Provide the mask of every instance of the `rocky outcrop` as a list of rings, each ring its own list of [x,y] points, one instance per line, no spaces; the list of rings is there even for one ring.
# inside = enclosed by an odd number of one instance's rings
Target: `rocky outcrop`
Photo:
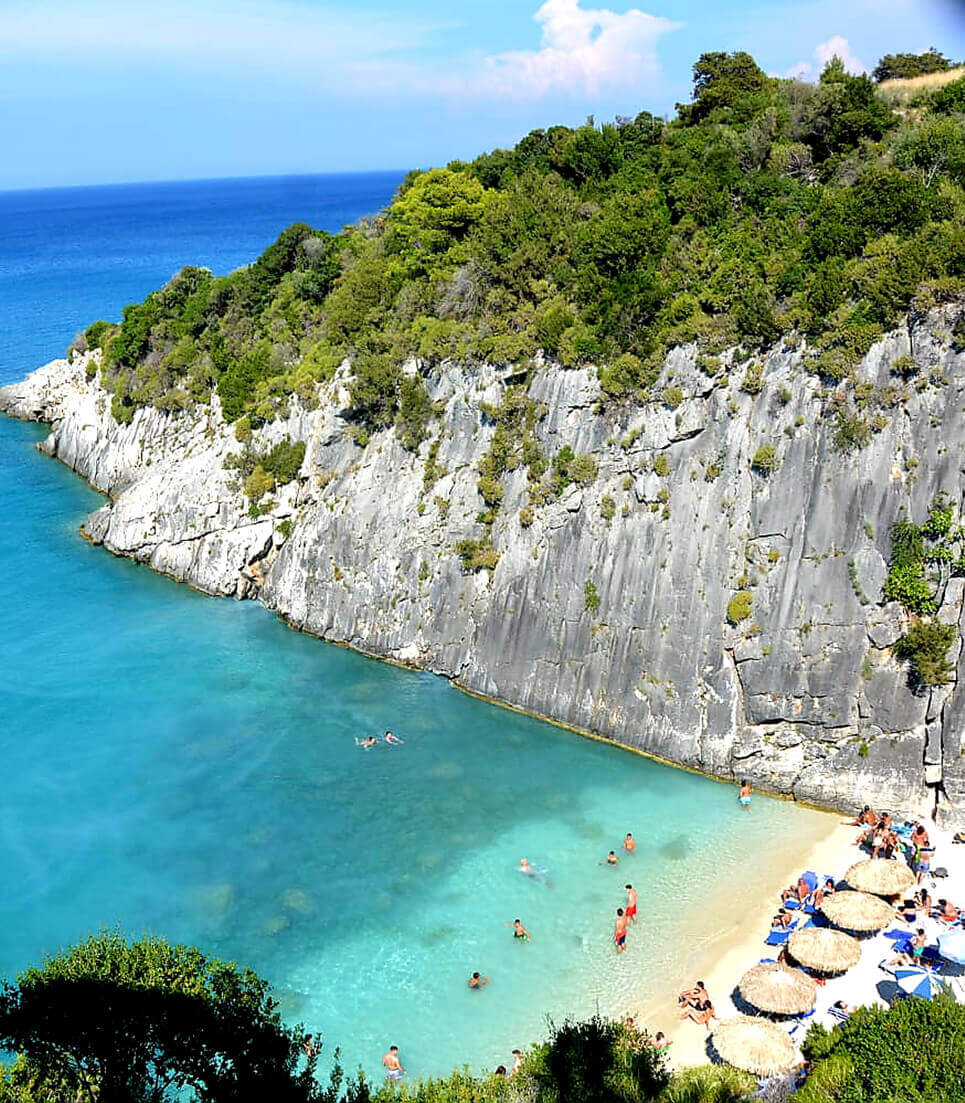
[[[301,629],[355,648],[443,674],[470,690],[716,776],[740,778],[823,805],[848,808],[866,800],[905,811],[938,811],[946,821],[965,819],[965,681],[917,695],[891,649],[907,625],[901,607],[880,603],[892,521],[901,513],[920,519],[939,489],[962,505],[962,442],[965,438],[965,358],[950,336],[957,306],[910,320],[871,349],[859,371],[880,412],[869,443],[848,454],[835,447],[834,396],[806,369],[804,349],[781,346],[750,361],[731,351],[711,377],[688,348],[673,351],[657,388],[679,388],[667,404],[601,406],[595,373],[543,365],[531,377],[528,394],[546,410],[535,431],[548,458],[565,445],[595,458],[599,473],[519,518],[528,501],[527,471],[521,466],[503,476],[504,498],[491,534],[499,559],[494,569],[465,574],[453,545],[482,534],[477,466],[494,433],[489,410],[518,375],[488,367],[469,371],[450,365],[427,374],[426,383],[441,412],[418,456],[402,448],[393,430],[377,434],[361,448],[348,431],[344,371],[322,390],[313,410],[293,401],[287,416],[255,432],[250,447],[263,452],[286,436],[307,443],[299,477],[274,494],[266,512],[250,507],[226,458],[242,449],[214,403],[179,416],[142,408],[127,426],[114,421],[90,356],[55,362],[0,393],[6,412],[53,423],[42,449],[81,473],[111,499],[84,523],[90,539],[212,594],[256,598]],[[942,596],[941,619],[959,623],[963,616],[963,580],[953,579]],[[750,594],[750,616],[730,624],[727,603],[742,588]],[[893,374],[892,364],[911,354],[919,371],[912,385]],[[769,443],[777,467],[768,473],[752,461]],[[759,368],[764,387],[746,384]]]

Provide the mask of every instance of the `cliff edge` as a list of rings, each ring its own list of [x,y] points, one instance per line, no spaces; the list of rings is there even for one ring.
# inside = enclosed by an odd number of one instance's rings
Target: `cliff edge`
[[[965,696],[961,639],[965,579],[950,576],[939,586],[937,621],[959,628],[948,656],[955,671],[947,685],[916,686],[893,648],[911,622],[901,605],[882,601],[895,519],[923,520],[937,494],[947,494],[959,520],[964,514],[961,447],[965,436],[965,356],[952,333],[961,305],[951,304],[910,319],[874,345],[858,367],[853,394],[874,396],[872,419],[806,370],[805,348],[782,344],[750,357],[732,349],[710,365],[689,346],[671,351],[655,389],[660,402],[602,404],[595,372],[538,365],[531,371],[446,365],[421,374],[435,410],[432,435],[415,453],[403,447],[393,427],[360,442],[351,419],[347,364],[309,400],[292,398],[285,416],[254,430],[224,424],[217,399],[179,414],[139,407],[128,424],[116,422],[98,376],[98,352],[56,361],[0,392],[0,409],[53,426],[41,450],[72,467],[111,499],[83,524],[90,539],[211,594],[257,599],[296,627],[328,640],[445,675],[461,687],[720,778],[747,777],[760,786],[835,809],[867,802],[965,825]],[[303,443],[293,479],[274,478],[268,456]]]

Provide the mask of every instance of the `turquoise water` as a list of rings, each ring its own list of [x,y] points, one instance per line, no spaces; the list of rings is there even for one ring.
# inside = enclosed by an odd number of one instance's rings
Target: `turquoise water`
[[[375,1069],[387,1044],[397,1043],[410,1070],[436,1073],[461,1062],[490,1067],[545,1032],[545,1015],[615,1010],[650,983],[661,985],[678,972],[684,948],[674,934],[682,916],[700,916],[716,886],[741,884],[751,854],[766,855],[810,821],[801,808],[758,799],[749,815],[738,810],[734,789],[641,759],[464,696],[439,678],[402,671],[296,634],[254,604],[206,598],[82,542],[77,524],[101,499],[73,474],[32,450],[43,429],[0,419],[4,599],[0,604],[4,782],[0,823],[0,971],[11,972],[106,923],[187,941],[255,967],[274,983],[287,1016],[325,1034],[327,1051],[340,1044],[348,1064]],[[25,267],[26,245],[11,275],[17,213],[0,239],[0,303],[10,340],[0,372],[5,380],[59,352],[80,322],[45,285],[60,286],[53,252]],[[113,223],[138,225],[139,241],[164,239],[166,251],[125,278],[91,243],[76,252],[72,278],[83,276],[91,314],[110,315],[180,249],[222,271],[235,262],[206,236],[203,207],[185,202],[180,220],[167,215],[163,234],[124,207],[126,193],[113,190]],[[640,889],[642,919],[621,959],[612,952],[612,920],[627,879]],[[353,737],[390,727],[407,739],[405,747],[362,752]],[[308,213],[280,192],[259,202],[280,226]],[[641,848],[614,870],[602,861],[630,829]],[[371,178],[361,178],[357,202],[377,207],[394,185],[383,178],[381,199]],[[514,871],[521,855],[549,871],[547,882],[534,883]],[[514,942],[508,924],[518,915],[534,935],[529,944]],[[474,968],[494,978],[481,994],[465,987]],[[351,217],[352,185],[342,179],[341,221]],[[108,252],[123,266],[126,245],[114,233]],[[246,201],[222,182],[236,213]],[[110,270],[98,301],[96,271]]]

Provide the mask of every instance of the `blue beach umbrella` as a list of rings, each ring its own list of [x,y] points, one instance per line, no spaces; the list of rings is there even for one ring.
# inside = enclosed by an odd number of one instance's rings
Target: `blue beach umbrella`
[[[965,930],[960,929],[945,933],[939,937],[938,944],[940,955],[947,960],[961,964],[965,964]]]
[[[917,968],[904,969],[898,968],[894,974],[899,988],[907,994],[918,996],[925,999],[930,999],[944,989],[945,985],[938,977],[928,970]]]

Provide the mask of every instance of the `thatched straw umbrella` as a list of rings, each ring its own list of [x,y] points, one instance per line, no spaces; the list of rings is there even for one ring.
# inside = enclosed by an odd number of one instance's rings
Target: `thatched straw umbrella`
[[[881,859],[872,859],[858,862],[849,868],[844,878],[848,885],[856,890],[881,896],[890,896],[907,892],[915,883],[915,877],[911,870],[901,861]]]
[[[861,892],[839,891],[824,900],[820,908],[828,919],[837,926],[846,930],[863,932],[880,930],[895,918],[893,910],[883,901],[874,896]]]
[[[788,1071],[795,1060],[795,1046],[784,1029],[767,1019],[743,1016],[722,1021],[712,1036],[713,1047],[722,1059],[729,1064],[760,1076],[769,1076]]]
[[[750,969],[741,979],[738,985],[740,993],[746,1001],[762,1011],[784,1015],[797,1015],[814,1008],[817,994],[816,984],[809,976],[797,969],[786,969],[777,964],[761,964]]]
[[[824,927],[813,927],[792,932],[788,942],[788,952],[794,960],[807,967],[822,973],[839,973],[847,970],[857,963],[861,955],[860,943],[851,936],[842,931]]]

